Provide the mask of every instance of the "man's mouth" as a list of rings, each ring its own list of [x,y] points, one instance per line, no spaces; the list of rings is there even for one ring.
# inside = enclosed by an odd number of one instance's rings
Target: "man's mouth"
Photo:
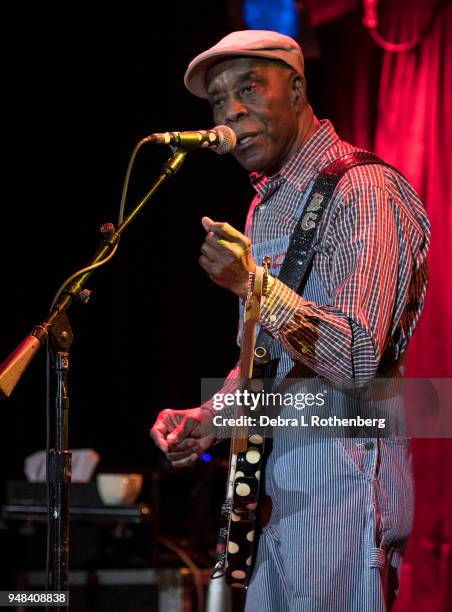
[[[245,133],[238,137],[237,144],[237,148],[242,149],[248,146],[254,139],[257,135],[257,133]]]

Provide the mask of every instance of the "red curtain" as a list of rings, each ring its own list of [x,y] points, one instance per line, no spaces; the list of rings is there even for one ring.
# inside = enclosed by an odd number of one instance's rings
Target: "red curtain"
[[[333,118],[342,137],[374,152],[403,172],[422,197],[432,223],[432,236],[429,257],[430,283],[424,312],[410,347],[408,361],[408,375],[415,377],[452,377],[452,334],[451,315],[452,293],[450,242],[452,238],[452,158],[451,149],[452,127],[452,8],[449,2],[410,0],[380,1],[378,32],[389,42],[403,42],[420,39],[419,44],[409,52],[397,53],[381,50],[363,26],[357,12],[327,26],[318,34],[329,38],[330,66],[327,72],[332,82],[331,95],[335,97]],[[423,612],[452,610],[452,440],[419,440],[414,440],[414,466],[416,486],[416,507],[414,532],[410,542],[403,571],[401,592],[396,607],[397,612]]]
[[[431,277],[424,314],[413,340],[411,351],[410,371],[412,376],[452,377],[451,327],[452,283],[449,278],[452,259],[448,246],[452,237],[452,183],[451,179],[452,161],[451,149],[452,127],[452,49],[451,4],[440,10],[436,7],[414,6],[412,2],[410,11],[389,10],[382,15],[381,29],[390,40],[410,40],[422,35],[434,13],[433,26],[417,49],[407,53],[384,53],[381,71],[379,103],[374,144],[375,151],[388,160],[405,173],[424,200],[432,223],[432,237],[429,258]]]
[[[303,5],[305,5],[309,12],[311,25],[316,26],[333,20],[354,9],[358,6],[359,0],[336,0],[332,3],[331,0],[304,0]]]

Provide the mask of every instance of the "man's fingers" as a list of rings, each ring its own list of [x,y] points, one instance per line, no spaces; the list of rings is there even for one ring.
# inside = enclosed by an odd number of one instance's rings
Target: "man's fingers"
[[[164,453],[168,452],[170,444],[180,444],[180,441],[187,437],[190,432],[192,438],[196,437],[196,427],[197,421],[173,410],[167,409],[160,413],[154,425],[150,431],[150,437],[154,442]]]
[[[188,437],[183,439],[176,444],[170,442],[168,446],[168,452],[177,452],[184,451],[188,449],[192,449],[199,445],[199,439],[192,437]]]
[[[175,444],[179,445],[181,440],[186,439],[191,433],[191,437],[196,437],[197,433],[195,429],[199,427],[198,421],[189,417],[183,417],[181,423],[169,434],[166,439],[169,444]]]
[[[170,449],[170,451],[166,453],[167,458],[172,462],[174,461],[178,461],[186,458],[194,454],[194,449],[187,449],[183,451],[175,451],[173,453]]]
[[[159,449],[166,453],[168,452],[168,444],[166,438],[166,433],[167,429],[165,424],[157,422],[150,431],[150,436]]]
[[[205,255],[201,255],[198,260],[200,266],[209,274],[210,274],[210,270],[213,263],[212,261],[208,259]]]
[[[173,461],[171,462],[173,467],[178,468],[188,467],[190,466],[200,458],[198,456],[195,452],[185,459]]]
[[[213,261],[217,259],[218,255],[218,250],[214,247],[211,246],[205,242],[201,247],[201,252],[208,260]]]
[[[212,443],[213,437],[210,432],[211,426],[206,416],[201,408],[183,410],[173,410],[167,409],[160,412],[154,425],[150,431],[150,436],[155,443],[165,454],[174,467],[188,467],[198,459],[197,453],[205,449]]]
[[[208,217],[202,217],[202,223],[204,228],[209,234],[208,239],[213,237],[211,233],[213,232],[214,235],[232,242],[238,242],[244,244],[250,243],[247,237],[232,226],[226,222],[216,222]]]
[[[201,248],[201,253],[206,256],[207,259],[213,262],[228,262],[232,263],[244,255],[244,251],[243,247],[237,243],[230,243],[220,240],[214,244],[212,244],[205,242]]]
[[[167,435],[177,427],[181,421],[181,417],[175,411],[168,409],[164,409],[159,415],[154,425],[150,431],[150,437],[161,450],[166,453],[168,449]]]
[[[181,424],[172,431],[167,437],[167,441],[170,445],[179,444],[179,442],[184,436],[184,426],[185,425]]]
[[[202,254],[198,261],[200,265],[213,281],[217,282],[221,281],[220,274],[221,276],[221,269],[218,264],[218,263],[209,259]]]
[[[214,222],[214,221],[208,217],[207,216],[203,216],[201,220],[203,226],[206,231],[209,231],[210,226],[215,223]]]

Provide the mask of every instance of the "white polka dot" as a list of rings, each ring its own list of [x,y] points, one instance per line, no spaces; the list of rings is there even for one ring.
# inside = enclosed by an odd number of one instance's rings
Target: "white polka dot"
[[[247,566],[251,566],[253,561],[253,560],[252,556],[251,556],[246,559],[246,564]]]
[[[260,476],[261,474],[260,470],[259,470],[255,472],[255,478],[258,480],[260,480]]]
[[[251,490],[249,486],[250,485],[248,485],[244,483],[241,483],[237,485],[235,489],[236,493],[240,496],[247,496],[249,495]]]
[[[231,574],[232,577],[238,579],[242,579],[246,578],[246,572],[242,570],[234,570]]]
[[[235,479],[242,477],[244,477],[245,476],[243,472],[241,471],[237,471],[235,474]]]
[[[251,542],[255,541],[254,540],[254,535],[255,533],[253,529],[252,531],[248,532],[246,536],[247,540]]]
[[[231,519],[233,522],[237,522],[240,521],[240,516],[237,514],[233,512],[231,514]]]
[[[254,444],[262,444],[263,441],[263,437],[257,434],[254,434],[249,437],[249,441]]]
[[[229,541],[228,546],[228,551],[229,553],[234,554],[238,552],[239,548],[238,544],[235,543],[231,541]]]
[[[249,450],[248,450],[246,454],[246,459],[249,463],[253,464],[257,463],[260,459],[260,453],[257,449],[253,448]]]

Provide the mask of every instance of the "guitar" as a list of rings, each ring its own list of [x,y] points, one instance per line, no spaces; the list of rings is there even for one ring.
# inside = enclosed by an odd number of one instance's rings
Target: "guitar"
[[[226,498],[222,506],[222,523],[219,533],[216,554],[216,562],[212,578],[224,577],[227,584],[234,588],[247,588],[253,568],[258,504],[264,452],[264,437],[259,429],[245,425],[235,425],[232,432],[226,494]],[[242,345],[240,359],[240,389],[260,392],[263,388],[263,382],[253,377],[253,367],[255,360],[262,362],[262,355],[255,355],[256,327],[259,321],[262,296],[266,294],[266,283],[270,258],[265,257],[262,267],[257,266],[253,283],[248,286],[248,293],[244,308],[242,332]],[[235,417],[246,416],[242,406],[236,406]]]

